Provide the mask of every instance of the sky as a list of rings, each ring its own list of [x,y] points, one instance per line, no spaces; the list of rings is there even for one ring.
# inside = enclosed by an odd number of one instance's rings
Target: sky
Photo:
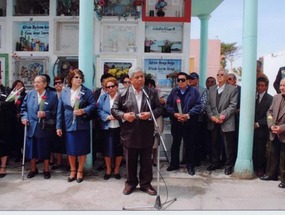
[[[257,45],[257,59],[262,56],[277,52],[285,49],[285,0],[258,0],[258,12]],[[209,39],[218,39],[226,43],[232,43],[236,42],[241,48],[240,55],[233,63],[233,67],[238,68],[236,67],[242,66],[242,47],[243,25],[243,5],[244,0],[224,0],[211,15],[209,22],[209,31],[208,29]],[[200,20],[196,17],[192,17],[191,24],[191,39],[200,39]]]

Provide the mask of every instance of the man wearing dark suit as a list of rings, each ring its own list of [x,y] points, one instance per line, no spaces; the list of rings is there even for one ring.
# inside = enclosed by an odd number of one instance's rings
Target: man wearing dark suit
[[[116,119],[121,120],[121,142],[123,146],[125,155],[126,163],[127,180],[123,192],[124,195],[128,195],[132,193],[138,184],[140,184],[140,189],[150,195],[156,195],[156,191],[151,184],[153,174],[152,171],[152,149],[154,141],[154,124],[149,107],[147,103],[148,98],[155,118],[158,118],[162,112],[162,108],[160,104],[158,94],[156,90],[144,86],[145,80],[144,73],[141,68],[133,68],[129,70],[131,85],[125,89],[122,93],[118,95],[114,102],[111,112]],[[137,176],[138,160],[140,164],[139,179]]]
[[[267,125],[267,121],[266,116],[268,110],[271,105],[272,101],[272,96],[267,93],[268,85],[269,81],[265,78],[261,77],[257,79],[257,87],[256,89],[257,93],[255,111],[254,135],[253,148],[253,166],[257,176],[260,177],[264,175],[265,171],[265,166],[266,158],[265,160],[266,144],[268,139],[269,133]]]
[[[237,150],[237,145],[234,139],[235,135],[235,113],[237,105],[237,99],[238,95],[237,88],[233,86],[226,83],[227,79],[227,70],[223,69],[220,69],[217,74],[217,79],[218,85],[209,88],[209,94],[206,107],[207,114],[210,119],[208,126],[211,131],[212,163],[206,170],[210,171],[221,168],[221,164],[220,158],[221,154],[221,148],[220,144],[219,137],[222,136],[224,143],[226,160],[225,163],[225,174],[228,175],[232,173],[236,158]]]
[[[271,141],[269,147],[269,156],[267,165],[266,174],[259,179],[264,180],[278,180],[278,171],[279,169],[281,183],[277,186],[280,188],[285,188],[285,98],[284,100],[285,94],[285,78],[283,78],[280,83],[280,94],[274,95],[272,103],[267,113],[267,124],[270,129],[269,140]]]

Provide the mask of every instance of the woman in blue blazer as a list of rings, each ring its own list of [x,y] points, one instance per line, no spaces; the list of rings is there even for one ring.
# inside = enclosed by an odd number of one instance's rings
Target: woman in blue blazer
[[[23,103],[21,107],[21,122],[27,127],[26,140],[26,151],[25,155],[27,159],[30,159],[31,165],[31,171],[28,173],[27,178],[32,178],[38,174],[38,170],[36,166],[36,159],[40,160],[44,160],[44,179],[50,179],[49,164],[49,157],[50,157],[52,141],[54,141],[55,133],[55,128],[56,114],[58,101],[56,93],[52,91],[46,89],[47,83],[46,77],[42,75],[38,75],[34,80],[34,90],[28,92],[24,99]]]
[[[119,168],[121,164],[123,153],[123,149],[120,140],[120,128],[119,121],[114,118],[111,113],[111,108],[118,93],[118,83],[115,77],[108,77],[104,82],[104,86],[108,92],[102,95],[99,100],[98,105],[98,113],[101,120],[101,127],[103,131],[103,135],[104,139],[103,143],[104,145],[104,158],[106,166],[106,172],[103,179],[108,180],[111,176],[112,168],[112,159],[115,159],[114,176],[117,180],[121,178],[121,176],[119,172]]]
[[[57,134],[58,136],[62,136],[62,129],[65,128],[66,134],[66,150],[71,169],[70,170],[70,175],[68,178],[68,182],[72,182],[76,179],[79,184],[83,181],[83,171],[87,155],[90,153],[90,123],[87,117],[92,115],[95,110],[95,101],[91,90],[82,85],[84,81],[84,75],[82,71],[78,69],[75,69],[70,71],[67,77],[68,83],[68,87],[63,90],[62,91],[59,98],[59,102],[57,112],[57,124],[56,122]],[[78,170],[76,167],[76,159],[78,156]]]

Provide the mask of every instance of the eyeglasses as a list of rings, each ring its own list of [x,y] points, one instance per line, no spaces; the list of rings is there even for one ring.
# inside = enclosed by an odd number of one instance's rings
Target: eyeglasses
[[[129,81],[125,81],[122,83],[127,84],[131,84],[131,82]]]
[[[110,89],[116,87],[116,85],[109,85],[111,86],[106,86],[107,89]]]
[[[82,77],[78,76],[74,76],[75,79],[82,79]]]
[[[224,74],[217,74],[217,76],[224,76]]]
[[[61,84],[63,83],[60,81],[56,81],[54,84],[54,85]]]
[[[185,78],[181,78],[180,80],[178,77],[177,82],[185,82],[187,80]]]

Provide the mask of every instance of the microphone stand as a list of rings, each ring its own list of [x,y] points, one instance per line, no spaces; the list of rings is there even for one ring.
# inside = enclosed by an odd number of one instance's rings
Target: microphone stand
[[[170,200],[163,203],[161,203],[160,192],[160,188],[159,184],[160,180],[160,171],[159,173],[160,167],[160,144],[161,142],[164,148],[164,151],[166,155],[167,156],[166,151],[166,149],[163,138],[156,119],[153,113],[151,106],[149,99],[150,100],[148,95],[142,87],[142,91],[143,93],[146,97],[147,104],[149,108],[152,118],[155,124],[155,138],[157,138],[158,142],[158,147],[157,152],[158,150],[157,159],[157,193],[155,203],[153,207],[157,209],[158,210],[162,209],[163,205],[167,204],[171,204],[175,202],[177,199],[178,198],[174,198]],[[142,206],[138,207],[128,208],[123,207],[123,210],[127,210],[143,208],[153,208],[150,206]],[[169,163],[169,158],[167,157],[167,159]]]

